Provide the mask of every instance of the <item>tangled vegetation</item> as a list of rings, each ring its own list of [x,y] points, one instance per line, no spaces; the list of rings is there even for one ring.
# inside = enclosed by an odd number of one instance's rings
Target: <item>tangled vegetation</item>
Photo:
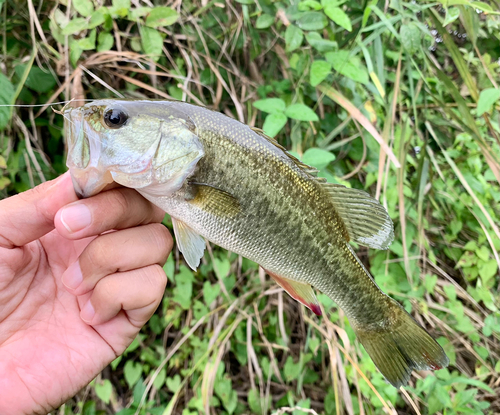
[[[414,373],[409,387],[399,391],[387,384],[359,343],[341,310],[324,295],[318,295],[326,317],[318,318],[272,283],[254,263],[214,246],[208,250],[198,272],[192,273],[176,250],[164,267],[170,281],[162,305],[130,347],[81,392],[57,411],[61,414],[328,414],[500,414],[500,314],[499,310],[500,94],[500,1],[445,0],[416,2],[364,0],[170,0],[167,4],[152,0],[81,0],[41,1],[1,0],[1,43],[0,104],[42,105],[16,108],[0,106],[0,197],[8,197],[66,171],[62,117],[46,106],[59,101],[116,97],[177,99],[208,106],[264,130],[330,181],[367,190],[386,206],[395,224],[396,239],[387,252],[354,247],[383,290],[401,302],[441,344],[452,361],[447,370]]]

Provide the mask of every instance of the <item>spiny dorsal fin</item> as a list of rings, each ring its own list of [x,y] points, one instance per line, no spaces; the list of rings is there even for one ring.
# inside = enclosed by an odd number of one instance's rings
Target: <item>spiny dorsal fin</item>
[[[387,249],[394,237],[393,228],[393,223],[384,207],[367,193],[361,190],[345,188],[345,186],[327,183],[325,178],[317,177],[318,170],[310,166],[303,163],[291,154],[273,138],[269,137],[261,130],[257,128],[249,127],[256,133],[281,150],[303,171],[312,176],[311,178],[321,185],[328,192],[337,211],[343,220],[349,234],[350,239],[364,246],[376,249]]]
[[[364,246],[376,249],[387,249],[393,240],[394,236],[393,223],[386,210],[378,201],[362,190],[347,188],[341,185],[326,183],[321,184],[328,194],[337,211],[343,220],[349,235],[350,239]]]
[[[189,267],[196,271],[202,257],[203,257],[205,248],[205,242],[204,238],[193,230],[183,222],[172,217],[172,221],[177,244],[179,251],[182,252],[184,258]]]
[[[302,162],[294,156],[289,153],[286,148],[279,144],[277,140],[271,137],[267,136],[263,130],[254,127],[250,127],[252,131],[253,131],[284,152],[287,157],[297,165],[300,169],[309,174],[316,177],[318,171],[317,169]]]
[[[189,184],[193,189],[195,194],[194,198],[189,202],[199,207],[200,209],[218,216],[229,217],[235,217],[241,210],[241,206],[238,200],[234,196],[227,192],[218,188],[205,184],[193,182],[189,182]]]

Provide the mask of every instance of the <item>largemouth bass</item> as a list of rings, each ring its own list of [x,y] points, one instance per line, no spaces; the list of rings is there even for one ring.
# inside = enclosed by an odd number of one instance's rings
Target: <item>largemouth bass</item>
[[[393,238],[393,224],[386,210],[366,192],[329,183],[315,176],[317,171],[292,156],[274,140],[261,132],[215,111],[182,102],[99,100],[64,112],[69,150],[67,163],[77,192],[83,197],[93,196],[113,181],[136,190],[147,199],[171,215],[178,248],[191,268],[196,269],[204,253],[205,239],[256,262],[294,298],[319,315],[321,311],[312,287],[326,294],[344,311],[357,336],[380,371],[391,384],[397,387],[407,384],[413,369],[441,369],[450,363],[441,347],[398,303],[382,292],[350,246],[349,240],[371,248],[387,249]]]

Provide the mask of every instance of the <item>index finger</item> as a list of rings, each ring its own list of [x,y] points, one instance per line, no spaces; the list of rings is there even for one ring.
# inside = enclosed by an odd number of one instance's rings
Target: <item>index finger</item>
[[[154,222],[161,222],[165,216],[165,212],[148,201],[133,189],[125,188],[117,188],[100,193],[87,199],[80,200],[62,208],[55,216],[55,227],[61,235],[69,239],[81,239],[86,237],[98,235],[104,232],[115,229],[124,229]]]

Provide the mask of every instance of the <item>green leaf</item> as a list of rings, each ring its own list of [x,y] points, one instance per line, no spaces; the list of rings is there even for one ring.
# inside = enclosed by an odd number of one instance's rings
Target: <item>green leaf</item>
[[[309,11],[310,9],[315,10],[321,10],[322,6],[320,2],[313,0],[303,0],[305,1],[301,1],[298,5],[298,10],[301,11]]]
[[[154,380],[153,383],[154,388],[158,390],[159,389],[162,387],[165,382],[166,376],[166,370],[164,367],[158,374]]]
[[[159,58],[162,53],[163,42],[163,38],[160,33],[155,29],[145,26],[140,29],[142,47],[143,47],[145,54],[152,56],[155,61],[159,59]]]
[[[220,292],[220,286],[221,285],[217,284],[212,285],[209,281],[205,281],[203,287],[203,296],[205,304],[209,306],[216,299]]]
[[[300,374],[301,370],[301,366],[300,361],[296,363],[293,362],[293,358],[290,356],[288,356],[284,366],[283,372],[285,379],[289,382],[297,379]]]
[[[293,119],[303,121],[318,121],[319,119],[316,113],[312,109],[305,105],[300,103],[298,104],[294,104],[288,107],[285,112],[286,116]]]
[[[100,32],[98,36],[98,42],[97,51],[99,52],[106,51],[110,50],[113,46],[114,42],[114,37],[110,34],[112,33],[104,32]]]
[[[98,11],[93,12],[89,22],[88,27],[90,29],[92,29],[104,23],[105,21],[105,16],[101,10],[96,10]]]
[[[155,7],[150,13],[146,19],[146,25],[150,27],[155,28],[162,26],[169,26],[175,23],[179,17],[179,14],[173,9],[169,7],[164,6],[160,7]]]
[[[273,114],[269,114],[266,118],[264,124],[262,128],[265,133],[270,137],[275,137],[287,123],[287,116],[281,113],[275,113]]]
[[[407,24],[403,24],[400,30],[401,42],[403,47],[409,54],[413,54],[419,50],[421,45],[421,32],[419,27],[414,23]]]
[[[325,39],[317,32],[309,32],[306,36],[307,42],[314,48],[320,52],[325,52],[330,51],[337,48],[337,42]]]
[[[0,71],[0,105],[11,105],[14,98],[15,91],[13,86],[9,79],[2,73]],[[0,107],[0,130],[2,130],[6,127],[9,122],[12,115],[12,108],[8,107]],[[9,184],[5,184],[5,179],[4,181],[4,185],[0,190],[1,190]],[[0,182],[2,179],[0,177]]]
[[[258,29],[266,29],[270,27],[274,22],[274,17],[268,14],[265,14],[265,13],[260,15],[257,19],[255,27]]]
[[[309,31],[314,30],[321,30],[327,26],[328,22],[324,14],[320,12],[314,12],[310,11],[312,12],[307,12],[303,13],[296,23],[300,29]]]
[[[443,26],[446,26],[454,21],[458,18],[460,14],[460,10],[456,7],[451,7],[446,10],[446,14],[445,18],[443,22]]]
[[[214,258],[214,270],[219,280],[220,279],[224,279],[229,273],[231,265],[230,261],[226,258],[220,259],[218,258]]]
[[[45,93],[49,91],[55,87],[57,81],[52,73],[48,71],[42,69],[35,65],[31,67],[31,68],[24,85],[39,93]],[[15,69],[16,74],[21,77],[25,69],[26,65],[18,65]]]
[[[325,150],[318,148],[309,148],[303,155],[302,162],[308,165],[315,167],[320,170],[325,168],[328,164],[335,160],[335,155]]]
[[[89,0],[73,0],[71,4],[78,13],[83,16],[86,17],[90,16],[94,10],[93,3]]]
[[[479,274],[482,280],[484,286],[491,288],[490,285],[490,281],[497,272],[498,268],[498,265],[495,259],[493,259],[486,262],[484,262],[478,267],[479,269]]]
[[[335,52],[329,52],[325,54],[326,60],[331,63],[334,69],[341,74],[354,80],[354,81],[366,84],[368,83],[369,78],[367,69],[363,66],[358,58],[354,56],[350,56],[350,52],[342,50]]]
[[[79,47],[83,50],[92,50],[95,48],[96,38],[96,31],[95,29],[91,30],[91,31],[89,36],[85,38],[79,39],[78,42]]]
[[[4,177],[0,176],[0,190],[1,190],[5,189],[9,184],[10,186],[11,181],[6,177]]]
[[[104,403],[109,404],[113,390],[113,387],[109,379],[104,379],[102,383],[96,383],[94,388],[97,395]]]
[[[124,370],[124,376],[126,381],[130,388],[131,388],[137,383],[141,376],[142,372],[142,366],[139,362],[135,362],[131,360],[129,360],[125,363]]]
[[[500,89],[494,88],[488,88],[481,91],[478,102],[477,107],[477,116],[480,116],[487,112],[492,110],[494,104],[500,99]]]
[[[285,102],[281,99],[277,98],[268,98],[253,102],[253,106],[259,110],[265,112],[272,114],[273,113],[279,113],[285,111],[286,106]]]
[[[315,86],[321,83],[328,75],[331,71],[331,64],[328,62],[320,60],[312,62],[310,73],[310,82],[311,86]]]
[[[328,6],[324,9],[324,13],[335,23],[350,32],[352,31],[352,25],[350,20],[346,13],[339,7],[332,6]]]
[[[88,27],[88,23],[86,19],[82,18],[75,18],[68,22],[68,24],[62,29],[61,33],[66,36],[69,35],[75,34],[87,29]]]
[[[176,393],[179,389],[182,383],[180,375],[176,374],[173,378],[167,377],[166,380],[166,385],[169,390],[174,393]]]
[[[298,48],[302,43],[304,35],[301,29],[294,25],[289,25],[285,31],[285,35],[286,51],[291,52]]]

